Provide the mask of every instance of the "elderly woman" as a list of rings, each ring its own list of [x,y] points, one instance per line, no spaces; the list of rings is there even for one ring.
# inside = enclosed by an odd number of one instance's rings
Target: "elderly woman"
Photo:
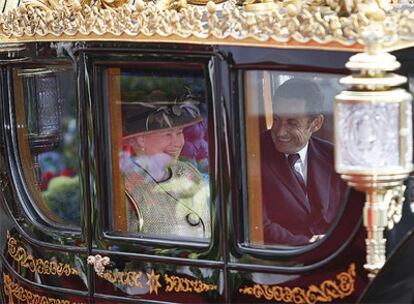
[[[135,104],[133,110],[128,115],[125,121],[123,141],[124,146],[128,148],[129,153],[125,153],[121,167],[125,182],[125,190],[127,199],[128,219],[128,231],[137,232],[160,237],[187,238],[210,238],[209,186],[203,179],[200,173],[190,163],[181,161],[178,159],[184,144],[183,128],[199,123],[202,119],[198,109],[193,102],[188,101],[181,103],[168,104],[154,103],[143,103]]]

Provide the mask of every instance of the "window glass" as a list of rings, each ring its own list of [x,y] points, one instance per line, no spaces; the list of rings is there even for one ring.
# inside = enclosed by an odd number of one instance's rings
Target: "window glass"
[[[333,136],[333,124],[332,109],[334,97],[341,89],[339,82],[340,75],[308,73],[294,73],[267,71],[245,71],[244,76],[245,117],[248,200],[246,207],[244,233],[249,244],[256,246],[276,245],[283,246],[297,246],[312,243],[324,237],[338,215],[347,186],[335,172],[332,140]]]
[[[35,203],[34,207],[40,216],[51,225],[55,225],[75,228],[80,226],[80,218],[81,186],[79,176],[79,166],[77,108],[75,78],[72,68],[60,67],[46,68],[45,67],[15,69],[13,73],[13,82],[18,142],[23,172],[27,187]]]
[[[205,241],[210,238],[209,177],[208,138],[206,82],[202,65],[176,65],[170,64],[162,67],[150,66],[142,66],[138,68],[107,68],[103,85],[108,89],[106,96],[109,107],[110,117],[112,155],[113,205],[109,211],[109,222],[113,232],[153,238]]]

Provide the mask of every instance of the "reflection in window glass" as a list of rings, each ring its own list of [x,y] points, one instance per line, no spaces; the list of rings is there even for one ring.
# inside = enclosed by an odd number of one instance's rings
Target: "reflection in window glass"
[[[17,134],[22,166],[27,186],[36,204],[35,208],[41,217],[52,225],[80,227],[80,216],[81,186],[79,176],[79,161],[77,130],[77,111],[76,90],[74,73],[71,68],[36,68],[16,69],[13,76],[16,118],[18,127]]]
[[[346,186],[334,169],[332,137],[332,106],[334,97],[341,89],[338,81],[340,76],[310,73],[286,73],[263,71],[246,71],[244,75],[244,84],[247,154],[248,186],[248,216],[245,234],[251,244],[257,246],[268,245],[294,246],[307,244],[317,241],[325,235],[336,219],[344,197]]]
[[[179,70],[177,67],[128,69],[108,68],[106,74],[108,90],[111,123],[112,153],[112,174],[114,183],[113,230],[148,237],[171,239],[206,240],[210,238],[209,180],[207,108],[205,79],[202,67],[198,66],[186,69],[181,66]]]

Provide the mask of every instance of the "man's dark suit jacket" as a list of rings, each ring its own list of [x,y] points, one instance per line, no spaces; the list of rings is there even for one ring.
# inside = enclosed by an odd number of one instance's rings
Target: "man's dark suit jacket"
[[[290,166],[286,156],[275,149],[271,136],[270,131],[266,131],[261,138],[261,154],[262,184],[264,212],[264,239],[267,244],[299,245],[308,243],[313,235],[325,234],[335,219],[341,206],[346,189],[346,185],[334,171],[333,144],[313,136],[309,142],[307,156],[307,198],[305,195]]]

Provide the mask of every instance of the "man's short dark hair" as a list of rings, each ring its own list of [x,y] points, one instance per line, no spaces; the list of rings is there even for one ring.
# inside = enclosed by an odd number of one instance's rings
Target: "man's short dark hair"
[[[301,78],[291,78],[278,87],[275,92],[273,98],[273,106],[275,106],[280,98],[289,99],[304,99],[306,103],[305,104],[305,111],[307,115],[313,116],[324,113],[323,112],[324,96],[319,86],[315,83],[309,80]]]

